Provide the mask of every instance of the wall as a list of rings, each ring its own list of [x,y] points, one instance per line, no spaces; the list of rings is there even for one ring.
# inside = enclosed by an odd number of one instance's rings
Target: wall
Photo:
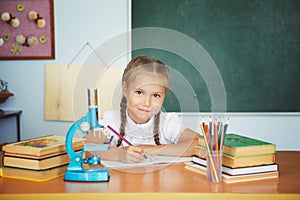
[[[16,95],[9,99],[6,103],[0,104],[0,108],[5,109],[13,109],[18,108],[23,110],[21,118],[21,128],[22,134],[21,139],[27,139],[44,135],[52,134],[65,135],[71,123],[67,122],[49,121],[44,121],[43,117],[44,107],[44,75],[45,63],[59,63],[66,64],[70,62],[87,41],[95,47],[115,35],[128,30],[128,9],[127,1],[123,0],[90,0],[85,2],[77,0],[63,0],[65,1],[54,0],[55,18],[55,34],[56,60],[4,61],[0,61],[0,77],[9,82],[9,89]],[[295,149],[300,150],[300,146],[298,142],[300,139],[299,129],[300,125],[300,118],[299,114],[269,114],[244,113],[240,114],[228,114],[230,123],[228,132],[236,132],[245,135],[267,140],[276,144],[278,149],[282,150]],[[15,132],[9,126],[13,124],[13,120],[9,119],[0,121],[0,143],[13,141],[16,139]],[[184,120],[192,129],[199,130],[198,123],[200,116],[198,113],[190,114],[184,113]],[[75,63],[83,63],[90,51],[87,49],[77,58]],[[119,63],[126,65],[126,61]],[[8,132],[10,135],[3,135]]]
[[[128,21],[128,1],[124,0],[91,0],[87,1],[75,0],[54,0],[55,36],[56,60],[40,60],[0,61],[0,77],[9,83],[9,90],[14,93],[14,96],[8,99],[4,104],[0,104],[0,109],[22,109],[21,122],[21,139],[27,139],[44,135],[52,134],[65,135],[70,126],[70,122],[44,121],[43,117],[44,113],[44,95],[45,63],[54,63],[67,64],[71,61],[84,45],[88,42],[95,48],[107,40],[116,35],[127,31],[129,26]],[[14,122],[13,118],[0,121],[0,143],[9,142],[16,140],[15,131],[10,127]],[[79,56],[74,60],[73,64],[83,64],[85,60],[91,52],[91,48],[85,48]],[[124,59],[119,61],[116,65],[125,66],[128,61]],[[128,40],[123,42],[127,44]]]

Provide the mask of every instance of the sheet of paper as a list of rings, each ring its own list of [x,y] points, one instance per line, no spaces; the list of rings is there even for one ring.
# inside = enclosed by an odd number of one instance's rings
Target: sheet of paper
[[[173,163],[188,162],[192,160],[192,157],[178,157],[160,156],[151,156],[151,161],[147,160],[144,160],[138,163],[125,163],[117,161],[102,160],[101,163],[103,165],[108,168],[121,168],[136,167],[149,165],[167,163]]]

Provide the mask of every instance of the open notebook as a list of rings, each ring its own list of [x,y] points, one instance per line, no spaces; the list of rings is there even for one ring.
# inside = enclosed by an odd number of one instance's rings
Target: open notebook
[[[160,156],[150,156],[152,157],[148,160],[144,160],[140,162],[136,163],[125,163],[117,161],[102,160],[101,163],[103,165],[108,168],[122,168],[135,167],[151,165],[155,164],[172,163],[188,162],[192,160],[192,157],[178,157]]]

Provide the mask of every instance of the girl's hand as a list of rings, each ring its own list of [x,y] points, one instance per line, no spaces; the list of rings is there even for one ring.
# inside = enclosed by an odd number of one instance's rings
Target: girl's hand
[[[134,163],[139,162],[145,159],[144,154],[143,148],[136,146],[128,146],[126,147],[122,147],[124,148],[120,149],[119,159],[121,162],[130,163]]]
[[[156,155],[160,155],[159,152],[159,150],[163,149],[166,146],[164,145],[139,145],[137,146],[143,149],[143,153],[155,156]]]

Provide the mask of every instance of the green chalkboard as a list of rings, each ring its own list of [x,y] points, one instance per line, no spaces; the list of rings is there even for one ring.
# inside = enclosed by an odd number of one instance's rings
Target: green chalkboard
[[[142,55],[149,55],[161,60],[169,66],[178,76],[172,79],[173,89],[170,90],[163,107],[168,111],[189,112],[209,112],[213,111],[242,112],[300,112],[300,0],[132,0],[132,56]],[[157,33],[165,29],[165,34],[170,36],[163,38]],[[144,29],[144,27],[153,27],[140,32],[134,30]],[[216,67],[217,71],[209,72]],[[222,80],[222,85],[217,81]],[[158,26],[162,29],[154,29]],[[195,45],[191,41],[200,45]],[[159,43],[164,43],[161,47]]]

